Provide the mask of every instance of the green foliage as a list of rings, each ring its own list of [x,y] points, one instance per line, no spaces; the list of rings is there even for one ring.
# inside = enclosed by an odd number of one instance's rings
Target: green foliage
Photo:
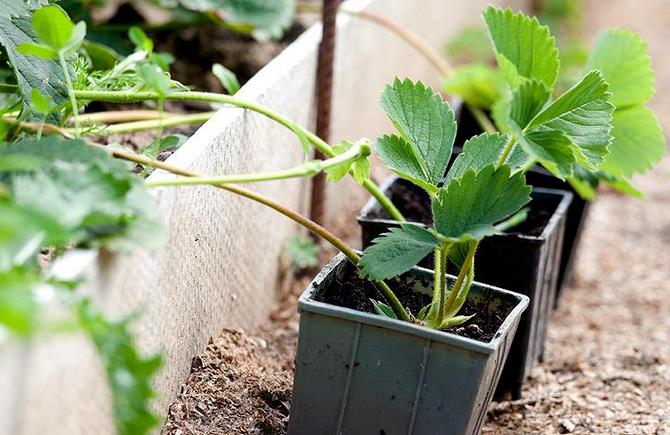
[[[310,238],[299,235],[295,235],[286,241],[285,248],[291,259],[293,266],[300,269],[314,267],[319,264],[319,246]]]
[[[510,9],[502,9],[490,6],[483,14],[493,45],[498,63],[503,74],[514,88],[520,84],[522,78],[531,79],[544,83],[548,88],[552,88],[558,75],[559,65],[558,51],[556,47],[556,42],[546,26],[540,25],[536,18],[530,18],[522,13],[515,13]]]
[[[464,144],[461,152],[454,161],[446,176],[447,183],[450,179],[462,177],[468,169],[480,170],[489,165],[493,162],[497,162],[501,155],[505,146],[510,139],[508,135],[503,135],[499,133],[484,133],[467,140]]]
[[[295,0],[177,0],[181,5],[187,9],[204,12],[214,11],[219,13],[224,24],[239,32],[246,33],[252,33],[257,39],[279,38],[292,22],[295,9]]]
[[[489,41],[487,33],[480,26],[467,26],[462,30],[452,39],[446,45],[446,52],[449,57],[462,63],[481,64],[485,64],[489,62],[494,55],[489,45]]]
[[[159,370],[162,360],[160,356],[153,356],[147,357],[139,355],[129,328],[129,323],[132,318],[126,318],[115,321],[110,321],[95,311],[90,301],[84,300],[78,304],[77,311],[80,324],[93,340],[108,376],[113,398],[113,408],[117,431],[121,435],[139,435],[146,434],[159,423],[158,417],[152,413],[149,403],[154,395],[151,383],[152,378]]]
[[[105,151],[92,148],[79,140],[67,140],[54,137],[47,137],[37,141],[28,139],[7,145],[0,150],[0,156],[4,159],[10,156],[32,159],[34,168],[0,173],[0,180],[16,205],[40,217],[32,222],[39,226],[48,225],[49,234],[60,234],[59,239],[49,241],[61,245],[72,243],[94,246],[107,246],[113,249],[122,249],[155,244],[163,238],[161,228],[151,204],[150,194],[140,179],[129,171],[127,165],[114,159]]]
[[[433,217],[436,231],[444,237],[456,242],[467,240],[481,240],[483,237],[497,233],[493,225],[514,214],[530,200],[529,196],[531,188],[525,184],[524,176],[520,172],[510,176],[510,169],[507,165],[496,169],[491,163],[479,170],[468,168],[461,177],[450,179],[446,186],[440,189],[432,203]]]
[[[54,61],[20,53],[18,47],[24,44],[36,44],[38,40],[32,29],[30,17],[30,11],[48,3],[44,1],[11,0],[0,0],[0,44],[5,50],[6,55],[19,87],[19,91],[23,99],[23,110],[25,117],[29,120],[36,119],[41,120],[44,116],[34,112],[30,104],[32,89],[38,89],[40,93],[50,98],[57,107],[67,100],[67,92],[61,67]],[[47,119],[51,122],[58,122],[60,118],[60,113],[54,113]]]
[[[36,288],[41,282],[40,277],[33,271],[26,268],[14,268],[7,270],[0,270],[0,329],[4,328],[14,335],[23,338],[29,337],[37,327],[39,307],[34,293]],[[4,219],[0,215],[0,221]]]
[[[610,85],[611,101],[616,107],[612,121],[612,129],[613,140],[610,146],[610,152],[601,168],[600,179],[629,194],[637,192],[628,181],[631,176],[648,171],[661,159],[665,151],[665,140],[660,124],[652,111],[645,106],[654,93],[654,75],[646,43],[636,34],[626,29],[610,29],[601,34],[588,60],[586,68],[597,68],[602,71]]]
[[[431,252],[440,244],[438,239],[429,231],[416,225],[404,224],[398,228],[394,228],[375,239],[370,247],[365,250],[359,264],[362,275],[370,279],[379,280],[390,278],[408,271]]]
[[[456,133],[456,125],[453,111],[440,95],[420,82],[414,83],[408,79],[401,81],[397,78],[391,86],[386,86],[380,98],[380,105],[396,128],[400,135],[386,135],[377,140],[376,147],[377,154],[386,165],[400,176],[409,180],[432,192],[443,177],[451,155],[453,143]]]

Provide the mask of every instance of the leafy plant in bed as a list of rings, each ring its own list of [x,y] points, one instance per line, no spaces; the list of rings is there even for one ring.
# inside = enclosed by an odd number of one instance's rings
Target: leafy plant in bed
[[[515,170],[525,171],[529,180],[537,180],[536,163],[542,164],[552,180],[577,179],[576,174],[598,171],[607,166],[611,158],[610,148],[617,148],[616,108],[612,105],[607,83],[597,63],[571,88],[552,101],[550,97],[558,72],[558,54],[548,29],[522,14],[490,7],[484,15],[501,66],[500,79],[507,84],[505,98],[499,96],[493,112],[495,121],[508,136],[508,140],[485,141],[483,135],[465,142],[461,152],[465,159],[474,159],[475,153],[489,154],[489,158],[508,162]],[[561,192],[535,188],[528,218],[533,222],[545,215],[537,233],[529,232],[531,222],[484,241],[480,251],[478,268],[485,271],[481,276],[482,281],[523,292],[531,297],[531,307],[525,315],[529,320],[520,324],[518,340],[500,384],[500,393],[510,390],[515,397],[520,394],[521,384],[533,361],[542,354],[548,319],[556,292],[557,275],[564,269],[559,268],[567,207],[570,195]],[[377,142],[378,154],[402,179],[388,181],[382,188],[407,218],[413,215],[419,222],[430,223],[429,196],[414,174],[403,173],[404,168],[395,166],[394,156],[387,157],[388,141],[382,138]],[[363,231],[364,246],[390,226],[395,226],[371,200],[359,216]],[[479,90],[477,81],[463,80],[460,84],[469,88],[461,92],[466,101],[481,110],[471,95]],[[381,97],[387,113],[392,120],[400,114]],[[515,266],[523,270],[523,274],[508,273]],[[540,205],[546,206],[547,210],[542,212]],[[508,39],[504,35],[516,35]]]
[[[625,29],[616,28],[603,31],[597,39],[594,48],[586,57],[585,72],[598,70],[608,83],[609,102],[613,105],[611,139],[602,158],[585,165],[578,159],[574,163],[569,149],[560,154],[557,147],[544,147],[552,163],[537,159],[545,168],[534,167],[527,174],[528,182],[535,186],[570,190],[577,194],[569,208],[559,275],[560,289],[569,283],[574,265],[574,258],[590,201],[596,198],[596,187],[602,183],[629,195],[642,196],[629,181],[633,176],[650,170],[661,158],[665,151],[664,136],[656,117],[646,104],[654,94],[654,75],[646,44],[636,33]],[[497,70],[485,64],[472,64],[459,67],[451,77],[446,78],[445,89],[450,93],[460,95],[469,106],[490,112],[499,130],[505,131],[534,128],[529,119],[519,121],[509,118],[510,105],[516,100],[524,99],[530,104],[541,105],[542,99],[524,95],[520,86],[527,80],[542,82],[547,88],[540,91],[543,95],[556,94],[556,79],[559,75],[559,61],[555,40],[550,36],[547,28],[538,24],[536,20],[501,10],[489,9],[484,16],[498,64]],[[525,66],[521,81],[508,71],[510,63]],[[469,132],[477,131],[476,120],[467,118],[470,113],[465,110],[462,125],[470,124]],[[515,23],[519,26],[518,37],[508,38],[510,26]],[[552,74],[544,79],[540,75],[543,69]],[[542,62],[532,61],[531,55],[537,56]],[[477,70],[476,79],[467,79]],[[522,148],[535,145],[519,143]],[[574,67],[574,62],[569,58],[569,66]],[[590,127],[582,122],[582,129]],[[568,117],[561,122],[572,122]],[[589,113],[586,105],[583,113]],[[590,146],[598,146],[596,141]]]

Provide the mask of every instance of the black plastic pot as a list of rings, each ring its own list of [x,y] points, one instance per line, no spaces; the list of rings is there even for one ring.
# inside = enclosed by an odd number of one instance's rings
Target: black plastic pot
[[[513,398],[520,398],[523,383],[533,364],[543,352],[548,322],[554,305],[565,224],[565,214],[572,199],[572,193],[559,190],[533,188],[528,221],[507,233],[485,238],[480,244],[475,259],[475,268],[477,281],[518,292],[530,297],[530,306],[522,318],[509,357],[498,386],[497,396],[510,392]],[[372,240],[392,227],[397,227],[399,222],[391,220],[376,199],[371,198],[358,216],[358,221],[361,226],[363,247],[367,247]],[[393,176],[380,187],[410,220],[420,211],[408,209],[405,201],[409,194],[423,199],[422,210],[430,210],[429,199],[425,192],[408,181]],[[433,268],[432,254],[419,264],[424,267]],[[533,225],[541,220],[534,217],[545,215],[542,225]]]
[[[521,314],[529,303],[526,296],[474,282],[467,299],[478,302],[490,312],[498,312],[502,305],[510,310],[489,342],[481,341],[319,301],[318,294],[340,284],[342,276],[357,273],[341,253],[323,269],[301,296],[299,302],[300,324],[295,376],[288,433],[292,435],[345,434],[421,435],[426,434],[474,435],[480,432],[483,423]],[[427,269],[414,268],[393,283],[397,287],[430,295],[433,273]]]
[[[567,212],[565,233],[561,256],[558,281],[558,286],[556,295],[557,302],[563,289],[570,286],[572,282],[574,263],[581,239],[582,231],[590,210],[590,202],[580,197],[568,183],[557,178],[537,164],[526,173],[527,184],[538,187],[564,190],[573,193],[573,199]],[[457,115],[458,127],[454,150],[454,154],[460,153],[460,148],[467,139],[482,132],[471,113],[460,101],[454,109]]]

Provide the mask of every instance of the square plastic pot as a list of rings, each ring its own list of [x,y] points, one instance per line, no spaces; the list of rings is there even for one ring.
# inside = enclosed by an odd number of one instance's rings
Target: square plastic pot
[[[315,296],[319,290],[335,284],[344,273],[355,273],[352,266],[341,253],[324,268],[299,298],[300,330],[289,430],[291,435],[318,434],[425,434],[442,433],[454,435],[479,433],[521,315],[529,303],[526,296],[474,282],[468,297],[484,299],[492,309],[502,303],[509,303],[514,307],[490,342],[485,343],[446,332],[433,330],[397,320],[316,301]],[[400,279],[417,292],[431,294],[432,271],[415,267]]]
[[[570,192],[548,189],[534,188],[531,194],[532,200],[530,207],[542,207],[549,216],[547,223],[538,235],[511,233],[500,234],[485,238],[480,244],[475,257],[476,280],[483,283],[513,290],[530,297],[530,306],[521,319],[509,357],[498,386],[497,396],[501,397],[508,392],[516,399],[521,397],[522,386],[533,365],[543,354],[549,320],[554,306],[563,237],[565,226],[565,215],[573,196]],[[358,221],[361,226],[363,248],[367,247],[377,237],[391,228],[399,226],[397,221],[375,217],[386,215],[375,198],[371,198],[358,216]],[[396,177],[391,177],[380,188],[393,200],[399,189],[409,189],[425,197],[425,207],[429,210],[429,200],[423,191],[407,181]],[[432,254],[419,264],[432,269]]]

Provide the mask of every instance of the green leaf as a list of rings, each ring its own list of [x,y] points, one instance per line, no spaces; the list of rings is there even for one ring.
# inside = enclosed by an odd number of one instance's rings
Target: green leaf
[[[0,0],[0,18],[26,17],[32,10],[48,4],[48,0]]]
[[[358,265],[363,276],[373,280],[382,280],[402,274],[414,266],[441,244],[430,231],[416,225],[402,224],[400,228],[394,228],[374,240],[371,246],[365,249]]]
[[[362,156],[352,161],[344,162],[326,169],[325,172],[328,174],[327,181],[336,182],[343,178],[351,170],[355,180],[359,184],[363,184],[365,180],[369,179],[371,170],[371,166],[370,162],[366,156]],[[344,141],[344,142],[334,145],[333,150],[336,156],[342,154],[352,148],[355,144],[349,141]],[[361,140],[367,144],[369,150],[369,144],[367,139],[363,139]]]
[[[451,157],[453,143],[456,133],[456,125],[453,111],[441,96],[428,87],[419,82],[414,83],[408,79],[402,81],[395,79],[393,85],[385,87],[380,98],[380,105],[404,139],[411,145],[409,149],[405,148],[405,152],[395,153],[394,158],[409,159],[410,150],[414,156],[411,160],[407,160],[403,166],[407,167],[419,165],[421,172],[421,180],[428,184],[437,185],[444,175],[448,163]]]
[[[455,241],[476,240],[495,233],[495,229],[493,225],[515,213],[529,201],[531,188],[525,184],[525,178],[520,172],[510,176],[510,168],[505,165],[497,169],[491,164],[478,171],[469,168],[462,177],[451,179],[446,186],[440,189],[432,202],[433,217],[435,224],[435,229],[443,236]]]
[[[495,164],[499,159],[505,146],[509,140],[509,136],[496,133],[484,133],[477,136],[472,137],[464,143],[462,152],[457,157],[454,161],[446,177],[447,182],[452,179],[462,177],[468,169],[479,170],[491,164]]]
[[[48,98],[44,95],[37,89],[33,89],[31,93],[31,104],[36,112],[40,113],[44,115],[48,115],[51,111],[54,108]]]
[[[222,85],[229,95],[233,95],[241,88],[240,84],[235,73],[220,64],[216,63],[212,67],[212,72]]]
[[[629,177],[635,174],[643,173],[649,170],[660,161],[665,152],[665,139],[659,121],[651,110],[644,106],[634,106],[622,110],[618,110],[614,113],[612,121],[613,128],[612,133],[614,137],[610,147],[610,152],[601,169],[615,177]]]
[[[395,319],[398,319],[391,307],[384,303],[370,298],[370,301],[376,314]]]
[[[498,72],[487,65],[472,64],[457,67],[452,75],[444,78],[443,85],[444,91],[449,95],[456,95],[461,97],[468,106],[485,109],[489,109],[494,103],[500,99],[504,91],[505,81]]]
[[[86,23],[81,21],[76,24],[65,48],[63,49],[67,52],[71,52],[79,48],[79,47],[83,42],[86,35],[87,30]]]
[[[25,42],[17,47],[17,52],[26,55],[34,56],[40,58],[40,59],[51,60],[58,58],[58,52],[50,47],[44,45],[31,42]]]
[[[442,323],[439,328],[443,330],[446,329],[463,324],[475,316],[475,314],[470,315],[466,315],[450,317],[446,318]]]
[[[314,267],[319,264],[319,246],[310,238],[299,235],[296,235],[287,240],[285,247],[286,252],[288,253],[294,266],[295,267],[300,269]]]
[[[635,198],[640,199],[644,198],[644,194],[634,186],[630,182],[629,180],[621,178],[610,178],[604,181],[612,188],[618,191]]]
[[[73,35],[74,29],[74,25],[64,10],[58,6],[54,5],[50,5],[39,9],[33,12],[32,17],[32,27],[39,40],[44,44],[56,51],[66,48]]]
[[[550,33],[548,27],[540,25],[536,18],[530,18],[520,12],[514,14],[510,8],[504,10],[490,5],[482,16],[488,28],[500,68],[503,73],[514,88],[520,84],[520,77],[536,80],[545,84],[550,90],[556,81],[559,68],[559,58],[555,39]]]
[[[292,24],[295,10],[295,0],[179,0],[180,5],[188,9],[202,11],[220,11],[223,21],[234,30],[245,33],[252,33],[257,39],[277,38],[281,37],[284,31]]]
[[[140,66],[139,71],[142,78],[146,86],[158,94],[162,97],[166,96],[171,87],[171,81],[166,75],[162,68],[157,65],[149,64],[148,63]]]
[[[576,175],[574,175],[570,177],[569,176],[568,181],[571,186],[580,197],[588,201],[594,200],[597,194],[597,186],[593,186],[589,181],[580,177]]]
[[[128,31],[128,36],[131,41],[135,46],[137,50],[145,51],[148,53],[152,53],[154,48],[154,43],[139,26],[132,26]]]
[[[554,175],[559,178],[564,179],[573,174],[573,166],[576,162],[576,146],[566,137],[562,133],[555,130],[543,129],[538,129],[528,133],[524,134],[517,133],[517,137],[520,145],[524,152],[539,162]]]
[[[5,52],[16,77],[24,104],[24,109],[28,120],[42,120],[42,115],[34,113],[29,103],[33,87],[39,89],[41,93],[51,98],[56,106],[66,102],[68,97],[62,70],[58,62],[20,53],[17,48],[24,43],[36,43],[36,38],[32,30],[29,16],[10,18],[0,17],[0,44],[5,48]],[[46,120],[49,122],[58,123],[60,118],[58,113],[54,113]],[[6,5],[0,0],[0,6]]]
[[[652,68],[650,56],[647,51],[647,44],[636,34],[630,30],[617,28],[618,29],[608,29],[599,36],[586,64],[586,70],[599,69],[602,73],[609,85],[609,92],[613,93],[609,101],[618,108],[623,108],[633,105],[640,105],[645,103],[654,95],[654,72]]]
[[[95,246],[103,245],[115,250],[125,250],[137,246],[152,246],[162,239],[162,230],[152,198],[142,179],[128,170],[128,165],[114,159],[105,151],[92,148],[80,140],[67,140],[52,136],[36,141],[29,139],[8,145],[0,150],[0,156],[29,156],[41,159],[49,164],[35,170],[12,173],[0,173],[0,181],[5,184],[15,203],[37,215],[43,220],[55,222],[57,226],[66,231],[72,242]]]
[[[83,329],[89,334],[97,349],[111,386],[113,401],[113,408],[117,432],[121,435],[142,435],[147,433],[159,423],[159,418],[151,411],[151,400],[155,395],[152,384],[152,380],[162,364],[162,360],[159,355],[149,356],[140,355],[130,330],[129,322],[133,318],[125,318],[115,321],[110,321],[97,312],[90,301],[84,300],[77,307],[79,321]]]

